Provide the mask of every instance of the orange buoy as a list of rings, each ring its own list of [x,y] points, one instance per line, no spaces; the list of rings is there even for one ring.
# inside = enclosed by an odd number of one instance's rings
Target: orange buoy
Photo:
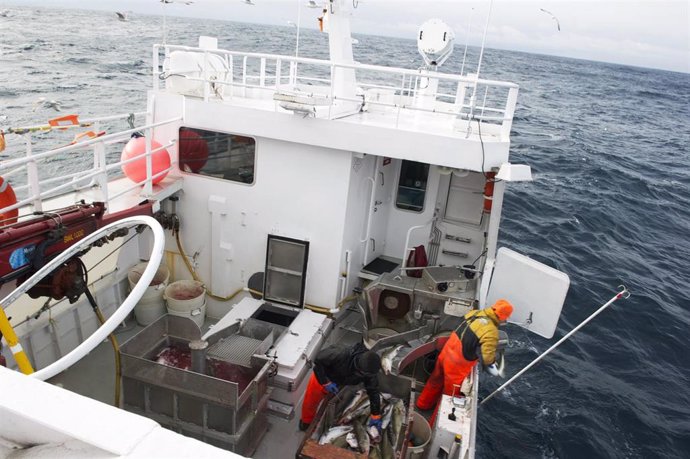
[[[8,181],[0,177],[0,209],[10,206],[17,203],[17,199],[14,191]],[[0,226],[12,224],[16,222],[19,213],[17,208],[0,214]]]
[[[151,155],[152,175],[155,175],[169,168],[171,163],[170,157],[168,151],[163,148],[157,151],[162,145],[154,140],[151,140],[151,150],[157,150]],[[140,137],[132,137],[123,149],[121,156],[121,161],[132,159],[146,154],[146,138],[142,136]],[[122,165],[122,170],[129,179],[137,183],[143,182],[146,178],[146,158],[142,157],[141,159]],[[155,184],[163,180],[167,174],[167,172],[153,179],[153,183]]]
[[[189,129],[181,128],[179,132],[179,166],[181,170],[196,173],[200,171],[207,162],[209,154],[209,150],[207,142],[203,139],[201,135],[194,131]]]
[[[484,198],[483,211],[487,213],[491,213],[492,201],[493,197],[496,172],[486,172],[485,175],[486,179],[483,196]]]

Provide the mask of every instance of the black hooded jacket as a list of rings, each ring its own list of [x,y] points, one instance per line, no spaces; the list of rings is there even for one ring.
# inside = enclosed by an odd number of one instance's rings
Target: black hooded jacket
[[[319,383],[323,385],[332,382],[336,384],[341,388],[347,385],[355,385],[363,383],[369,397],[371,414],[377,415],[381,415],[380,404],[380,396],[377,375],[364,375],[356,371],[355,362],[356,357],[361,354],[368,351],[362,343],[358,343],[351,347],[335,346],[330,346],[319,351],[314,360],[314,373]]]

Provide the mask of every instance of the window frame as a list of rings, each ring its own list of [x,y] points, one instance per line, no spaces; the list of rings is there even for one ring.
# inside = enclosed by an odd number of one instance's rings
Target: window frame
[[[410,212],[420,214],[424,212],[426,207],[426,199],[429,187],[429,180],[431,168],[430,164],[412,160],[406,160],[402,159],[400,162],[400,167],[397,174],[397,179],[395,191],[395,207],[397,210]],[[419,188],[409,187],[405,185],[401,185],[403,166],[405,162],[412,163],[416,163],[426,167],[426,178],[423,192],[423,196],[421,208],[418,210],[410,208],[412,205],[406,205],[406,207],[400,207],[399,203],[400,189],[401,186],[410,189],[415,189],[420,190]]]
[[[222,130],[215,130],[213,129],[188,125],[180,125],[177,130],[177,138],[178,142],[177,149],[177,167],[180,173],[186,175],[211,179],[218,180],[229,183],[246,186],[254,186],[257,181],[258,148],[259,143],[256,137],[239,133]],[[200,130],[210,132],[216,134],[224,134],[230,136],[236,136],[251,139],[254,143],[254,155],[252,180],[250,183],[225,178],[203,173],[187,171],[182,168],[180,162],[180,150],[179,146],[180,142],[180,129],[188,129],[196,131]]]

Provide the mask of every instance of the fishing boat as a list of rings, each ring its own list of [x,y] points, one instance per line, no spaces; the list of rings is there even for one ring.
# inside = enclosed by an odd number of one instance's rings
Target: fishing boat
[[[516,308],[509,322],[549,339],[554,333],[569,285],[568,275],[498,244],[503,198],[510,183],[532,180],[529,165],[510,163],[510,133],[518,95],[517,84],[480,78],[480,68],[466,74],[443,73],[442,67],[453,51],[454,33],[438,18],[422,22],[416,39],[421,59],[417,70],[362,64],[354,60],[350,23],[355,8],[350,0],[328,0],[320,22],[328,35],[330,56],[327,60],[220,49],[216,38],[201,36],[197,46],[153,45],[151,83],[145,112],[81,119],[74,115],[8,131],[26,138],[26,155],[0,163],[3,188],[0,269],[3,299],[0,319],[6,368],[0,367],[0,455],[107,457],[333,457],[364,457],[355,450],[319,444],[325,421],[345,400],[324,402],[317,421],[303,434],[297,427],[302,399],[315,354],[329,344],[362,342],[383,357],[382,388],[405,401],[407,410],[390,457],[475,457],[481,368],[475,367],[463,387],[441,399],[436,423],[429,428],[428,413],[416,412],[413,401],[429,374],[429,364],[466,313],[506,297]],[[33,152],[31,137],[36,130],[76,131],[73,143],[47,151]],[[69,174],[51,174],[52,160],[68,153],[77,163]],[[121,131],[103,132],[103,124],[121,122]]]

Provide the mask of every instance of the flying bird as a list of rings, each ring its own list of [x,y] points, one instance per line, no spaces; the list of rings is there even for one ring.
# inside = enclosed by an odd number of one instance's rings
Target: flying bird
[[[251,1],[253,0],[242,0],[243,3],[247,5],[252,5],[252,6],[256,4]]]
[[[177,0],[160,0],[160,2],[166,4],[177,3],[181,3],[186,5],[190,5],[194,3],[193,1]]]
[[[52,100],[48,100],[44,97],[40,97],[34,102],[33,107],[34,112],[39,108],[51,108],[56,111],[60,111],[60,107],[61,103],[60,101]]]
[[[119,12],[114,13],[116,14],[119,21],[125,22],[127,19],[127,17],[125,13]]]
[[[541,11],[550,15],[556,22],[558,31],[560,31],[560,25],[559,21],[555,15],[549,11],[542,8],[540,8]]]
[[[316,2],[315,0],[309,0],[307,4],[305,5],[309,8],[320,8],[320,7]]]

